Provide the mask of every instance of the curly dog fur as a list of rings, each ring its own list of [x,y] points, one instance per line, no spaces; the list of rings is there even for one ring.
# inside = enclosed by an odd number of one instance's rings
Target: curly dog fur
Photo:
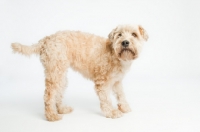
[[[70,66],[74,70],[79,72],[85,77],[93,81],[95,85],[95,89],[98,96],[100,100],[100,106],[103,113],[106,117],[113,118],[117,118],[122,116],[122,113],[130,112],[131,110],[125,98],[122,87],[122,80],[125,74],[131,66],[132,60],[137,58],[141,50],[143,45],[143,41],[147,41],[148,37],[147,33],[142,26],[138,25],[120,25],[113,29],[107,38],[100,37],[95,35],[78,31],[61,31],[54,34],[46,37],[42,39],[36,44],[29,46],[22,45],[18,43],[13,43],[12,46],[13,51],[23,54],[28,56],[34,53],[40,55],[40,59],[44,67],[45,71],[45,86],[46,86],[44,98],[45,108],[45,113],[47,120],[52,121],[60,120],[62,118],[62,114],[70,113],[73,109],[71,107],[63,105],[62,100],[64,91],[67,84],[66,76],[67,70]],[[109,97],[111,91],[114,92],[118,101],[118,109],[113,108],[111,101]]]

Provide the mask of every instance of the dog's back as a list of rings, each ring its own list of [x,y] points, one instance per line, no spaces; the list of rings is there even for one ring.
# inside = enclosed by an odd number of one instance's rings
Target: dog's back
[[[38,54],[40,55],[40,59],[44,67],[48,67],[50,61],[51,63],[55,61],[52,60],[59,60],[66,61],[69,66],[73,69],[82,73],[85,77],[89,78],[93,78],[93,73],[95,69],[94,65],[95,66],[102,65],[101,63],[106,61],[102,61],[102,59],[108,59],[111,55],[110,49],[108,45],[108,43],[110,43],[108,39],[98,36],[91,34],[78,31],[61,31],[46,37],[42,39],[36,44],[34,44],[30,46],[23,45],[18,43],[12,43],[12,48],[14,52],[20,53],[29,56],[32,54]]]

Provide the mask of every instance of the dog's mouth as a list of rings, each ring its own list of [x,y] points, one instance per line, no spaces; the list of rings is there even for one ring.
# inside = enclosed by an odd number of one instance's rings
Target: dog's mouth
[[[119,54],[120,56],[124,53],[127,53],[125,54],[130,53],[132,53],[130,54],[135,55],[135,53],[131,50],[127,48],[123,48]]]
[[[123,59],[124,60],[131,60],[137,58],[137,54],[136,51],[134,51],[128,48],[125,48],[121,49],[121,50],[119,54],[119,57]]]

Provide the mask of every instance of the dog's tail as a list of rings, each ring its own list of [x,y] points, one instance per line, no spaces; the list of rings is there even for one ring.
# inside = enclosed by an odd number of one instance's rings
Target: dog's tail
[[[27,56],[31,56],[30,55],[35,53],[36,54],[40,54],[41,45],[42,45],[40,42],[39,43],[31,45],[32,46],[28,46],[17,43],[12,43],[11,46],[12,48],[14,53],[20,53]]]

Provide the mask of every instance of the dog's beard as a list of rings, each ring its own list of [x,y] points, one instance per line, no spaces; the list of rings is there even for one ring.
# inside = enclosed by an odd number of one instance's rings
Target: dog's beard
[[[121,49],[119,51],[119,55],[120,59],[124,60],[124,61],[128,60],[132,60],[136,58],[137,58],[137,52],[132,50],[133,49],[126,48]]]

